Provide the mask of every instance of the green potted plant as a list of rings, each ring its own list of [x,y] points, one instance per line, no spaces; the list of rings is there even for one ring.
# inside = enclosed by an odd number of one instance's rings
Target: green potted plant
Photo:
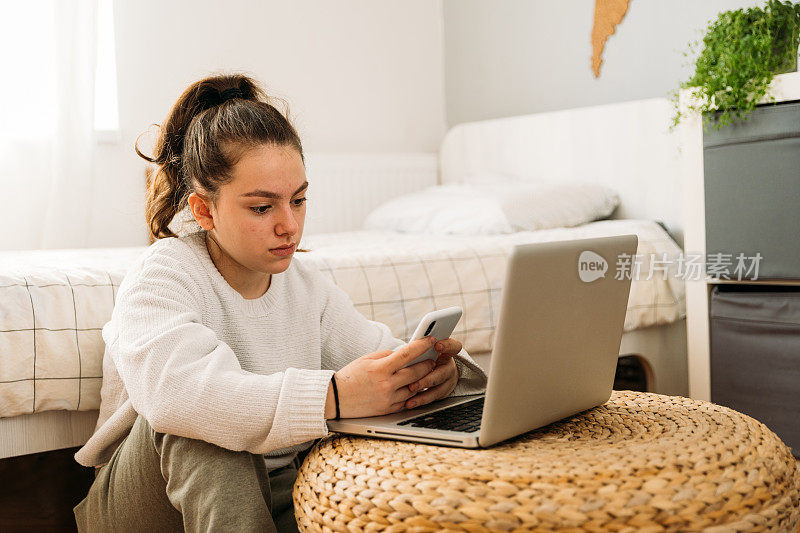
[[[766,94],[774,75],[797,70],[798,48],[800,41],[800,4],[775,0],[768,0],[765,6],[721,12],[708,26],[702,41],[702,48],[695,63],[695,72],[691,78],[680,85],[680,89],[693,89],[694,99],[687,106],[686,111],[700,112],[704,118],[703,125],[719,129],[740,119],[747,120],[747,116],[765,96],[772,102],[775,98]],[[679,90],[671,92],[675,112],[671,128],[677,126],[682,116],[679,104]],[[700,45],[699,40],[689,44],[690,52],[695,53]]]

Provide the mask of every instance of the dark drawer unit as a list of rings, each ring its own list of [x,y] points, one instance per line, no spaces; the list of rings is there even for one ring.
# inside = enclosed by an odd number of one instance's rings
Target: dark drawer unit
[[[780,437],[796,457],[800,457],[800,287],[753,285],[734,285],[720,284],[712,289],[710,305],[710,359],[711,401],[749,415],[763,423]]]
[[[757,279],[800,279],[800,129],[800,100],[781,103],[758,106],[745,122],[725,126],[720,130],[709,129],[703,132],[705,189],[706,257],[709,263],[724,264],[730,259],[730,279],[754,279],[756,269],[734,271],[737,255],[743,253],[745,258],[755,257],[758,252],[762,257],[758,265]],[[731,258],[711,254],[733,254]],[[748,260],[748,267],[759,260]]]

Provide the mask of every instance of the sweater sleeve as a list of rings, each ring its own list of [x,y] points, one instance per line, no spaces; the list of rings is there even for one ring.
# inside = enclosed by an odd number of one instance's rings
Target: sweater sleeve
[[[353,360],[372,352],[388,349],[394,350],[405,344],[403,340],[394,337],[388,326],[382,322],[369,320],[357,310],[347,293],[323,274],[319,273],[320,282],[325,288],[324,306],[321,317],[322,359],[323,368],[330,368],[338,370]],[[455,388],[449,396],[459,396],[484,392],[489,378],[483,370],[471,357],[464,348],[454,358],[460,376]]]
[[[244,370],[231,347],[219,339],[214,331],[202,323],[198,310],[204,305],[203,295],[175,258],[153,254],[127,286],[121,287],[112,316],[113,327],[106,333],[111,356],[136,412],[142,415],[156,431],[203,440],[228,449],[261,454],[325,436],[327,432],[324,416],[324,405],[332,371],[290,368],[270,375],[257,374]]]

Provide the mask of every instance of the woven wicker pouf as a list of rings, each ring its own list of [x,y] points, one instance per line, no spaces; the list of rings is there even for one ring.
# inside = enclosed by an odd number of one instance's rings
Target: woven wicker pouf
[[[301,467],[293,494],[298,525],[301,531],[584,531],[648,532],[653,531],[776,531],[797,532],[800,525],[800,470],[786,445],[762,423],[729,408],[683,397],[615,390],[607,403],[481,451],[382,439],[332,434],[314,445]]]

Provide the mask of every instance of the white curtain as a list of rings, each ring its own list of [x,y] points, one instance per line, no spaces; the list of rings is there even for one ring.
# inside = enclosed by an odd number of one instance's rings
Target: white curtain
[[[86,247],[91,211],[91,190],[94,173],[94,80],[95,76],[97,0],[31,0],[4,4],[4,13],[0,20],[0,42],[3,52],[0,62],[0,101],[3,109],[0,116],[0,250]]]

